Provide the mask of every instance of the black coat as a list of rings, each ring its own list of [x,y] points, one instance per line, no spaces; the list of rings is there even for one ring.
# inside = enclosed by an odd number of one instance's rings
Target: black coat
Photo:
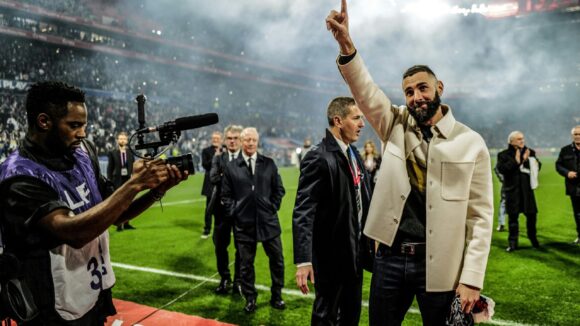
[[[221,193],[222,201],[224,205],[226,217],[234,218],[235,224],[235,233],[236,241],[255,242],[260,242],[272,239],[280,235],[281,231],[279,220],[277,214],[285,192],[280,175],[274,162],[271,158],[258,154],[255,164],[255,174],[251,176],[247,164],[244,160],[242,155],[228,163],[224,171]]]
[[[212,160],[215,154],[216,147],[212,146],[208,146],[202,150],[202,167],[204,168],[205,172],[202,188],[201,194],[207,197],[211,196],[212,190],[212,185],[210,181],[210,172],[212,164]]]
[[[316,279],[324,279],[328,280],[352,278],[362,273],[361,267],[370,267],[369,242],[362,233],[366,220],[371,194],[370,178],[365,169],[358,151],[354,150],[358,164],[362,173],[361,191],[363,212],[362,221],[362,228],[359,228],[355,189],[351,172],[348,161],[332,134],[327,130],[325,138],[311,150],[307,154],[301,163],[299,181],[293,218],[294,262],[298,264],[308,262],[313,264]]]
[[[567,176],[568,172],[574,171],[580,173],[578,166],[579,166],[580,162],[578,162],[578,153],[579,151],[573,143],[562,148],[559,154],[558,158],[556,162],[556,169],[559,174],[565,177],[566,194],[570,196],[580,196],[580,178],[570,179]]]
[[[127,176],[122,176],[121,173],[122,166],[121,165],[121,157],[120,150],[116,149],[108,153],[107,178],[114,184],[115,188],[121,187],[120,186],[131,177],[134,160],[134,156],[128,149],[126,152],[126,162],[125,166],[128,170]]]
[[[528,214],[537,214],[537,207],[534,192],[531,188],[530,181],[530,175],[520,171],[520,166],[515,159],[516,151],[514,147],[510,145],[507,149],[499,153],[496,166],[498,171],[504,176],[503,189],[506,197],[506,210],[507,214],[517,214],[521,213]],[[541,163],[537,158],[534,150],[530,149],[530,157],[535,157],[541,168]],[[529,168],[529,159],[522,163],[527,168]]]

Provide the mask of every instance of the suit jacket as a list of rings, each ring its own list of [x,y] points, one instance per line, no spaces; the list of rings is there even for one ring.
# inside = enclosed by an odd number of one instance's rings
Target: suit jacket
[[[534,194],[530,184],[530,174],[524,173],[520,171],[521,164],[518,164],[515,158],[516,152],[514,146],[509,146],[507,149],[498,153],[497,164],[497,169],[504,176],[503,188],[506,198],[506,212],[509,214],[517,214],[521,213],[530,214],[537,214],[537,207]],[[537,158],[534,150],[530,149],[530,157]],[[529,160],[522,164],[529,169]]]
[[[570,196],[580,196],[580,178],[570,179],[567,176],[569,171],[574,171],[580,173],[578,169],[578,158],[577,154],[579,150],[578,150],[574,144],[570,144],[563,147],[560,152],[558,158],[556,162],[556,170],[560,175],[564,176],[565,180],[566,194]]]
[[[356,277],[362,273],[361,264],[361,258],[369,259],[368,242],[364,236],[360,237],[362,229],[359,225],[356,203],[356,194],[351,169],[347,158],[331,133],[327,129],[326,137],[309,151],[301,162],[299,183],[293,215],[294,262],[298,264],[306,262],[312,262],[316,279],[343,279]],[[364,228],[371,195],[370,177],[364,168],[362,160],[357,150],[353,148],[357,163],[362,173],[361,186],[361,196],[363,213],[361,223]]]
[[[124,166],[121,166],[121,156],[119,148],[110,152],[109,151],[108,155],[107,178],[114,184],[115,188],[120,187],[125,181],[129,179],[132,173],[133,164],[135,160],[133,155],[130,150],[126,150],[126,162],[125,166],[128,170],[128,176],[121,176],[121,170]]]
[[[226,216],[234,218],[235,224],[235,233],[236,241],[255,242],[261,242],[280,236],[281,230],[277,213],[280,207],[285,192],[280,175],[274,162],[271,158],[258,154],[255,163],[255,174],[252,176],[242,155],[228,163],[224,171],[221,194]]]
[[[449,107],[444,105],[445,116],[432,130],[434,134],[429,146],[426,182],[426,291],[451,291],[460,283],[482,288],[491,242],[493,214],[493,193],[490,157],[483,138],[478,134],[455,120]],[[395,106],[373,81],[360,56],[356,54],[350,62],[338,67],[360,109],[385,146],[382,163],[378,175],[364,231],[367,236],[391,247],[397,232],[405,203],[411,190],[406,164],[406,160],[414,149],[420,145],[420,133],[417,129],[417,123],[410,115],[405,106]]]
[[[229,162],[229,153],[226,149],[221,155],[214,155],[211,168],[209,175],[210,175],[210,181],[213,186],[216,187],[215,196],[216,196],[216,200],[220,200],[221,194],[221,188],[223,177],[224,171],[226,167]],[[242,156],[241,151],[238,151],[238,155],[231,161],[233,161]]]
[[[210,145],[202,150],[202,167],[204,168],[205,172],[203,181],[202,190],[201,194],[207,197],[211,196],[212,192],[212,185],[210,181],[210,173],[212,164],[212,160],[215,154],[215,147]]]

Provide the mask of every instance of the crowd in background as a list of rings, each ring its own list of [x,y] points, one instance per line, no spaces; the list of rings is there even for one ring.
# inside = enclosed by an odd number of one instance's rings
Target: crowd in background
[[[174,25],[129,17],[122,18],[115,12],[99,12],[112,6],[100,6],[99,2],[77,1],[25,0],[25,2],[55,12],[102,24],[104,15],[111,18],[106,24],[128,33],[99,31],[86,25],[73,25],[63,21],[47,19],[17,11],[0,12],[0,26],[65,37],[72,40],[90,42],[160,58],[170,63],[152,62],[136,56],[123,56],[54,44],[37,40],[3,35],[0,44],[0,80],[30,83],[43,80],[60,80],[88,90],[89,130],[100,153],[106,153],[114,144],[115,134],[120,131],[131,131],[137,126],[135,96],[140,93],[147,94],[147,124],[152,125],[184,116],[215,112],[219,114],[220,121],[217,125],[185,132],[177,147],[180,152],[192,151],[195,156],[205,146],[211,132],[231,123],[258,127],[263,138],[276,137],[292,139],[297,144],[307,137],[317,139],[322,135],[318,128],[326,123],[322,114],[311,114],[316,111],[322,112],[329,95],[273,84],[259,80],[269,72],[268,78],[293,78],[282,73],[218,57],[202,55],[179,46],[161,46],[156,41],[130,35],[144,35],[147,25],[163,25],[163,38],[189,45],[194,38],[195,43],[225,49],[229,44],[220,45],[207,29],[191,28],[177,28],[179,24],[202,24],[180,19]],[[502,99],[462,98],[444,98],[454,109],[454,115],[481,134],[490,148],[505,148],[505,130],[521,129],[521,120],[517,116],[525,117],[528,141],[537,148],[555,147],[568,141],[556,126],[566,126],[579,123],[573,103],[567,103],[564,96],[557,116],[550,110],[527,112],[525,108],[502,107]],[[14,112],[23,108],[23,92],[0,88],[1,135],[0,158],[15,147],[25,130],[25,125]],[[288,149],[263,144],[267,153],[275,157],[280,165],[291,164]],[[536,104],[549,108],[557,94],[546,94],[545,103]],[[256,80],[230,77],[239,73],[252,73]],[[185,63],[198,65],[204,71],[185,69],[180,64]],[[366,128],[361,139],[375,139],[370,128]],[[190,30],[200,31],[196,37],[183,34]],[[230,46],[227,51],[235,53]],[[136,13],[144,8],[135,8]],[[297,78],[296,83],[304,83]]]

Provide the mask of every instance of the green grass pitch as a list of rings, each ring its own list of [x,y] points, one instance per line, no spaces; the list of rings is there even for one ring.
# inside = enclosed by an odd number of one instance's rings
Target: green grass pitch
[[[168,193],[163,200],[163,211],[157,204],[132,222],[138,230],[118,232],[110,228],[112,262],[176,273],[171,275],[148,271],[137,271],[121,265],[115,267],[117,282],[113,292],[115,297],[155,307],[162,307],[176,298],[181,297],[163,308],[240,325],[306,325],[310,323],[312,298],[296,294],[294,275],[291,220],[299,173],[298,168],[284,168],[280,170],[286,191],[279,213],[286,266],[284,288],[295,292],[283,294],[288,308],[282,312],[271,308],[268,303],[270,296],[269,290],[259,290],[258,311],[250,316],[243,312],[244,300],[234,295],[220,296],[213,294],[217,279],[212,239],[201,239],[205,198],[200,195],[202,175],[196,174]],[[580,312],[580,248],[570,244],[576,237],[570,201],[564,193],[563,178],[554,171],[554,158],[544,158],[539,187],[536,191],[538,206],[538,237],[543,250],[534,250],[525,236],[525,216],[520,217],[520,250],[510,254],[504,250],[507,245],[507,232],[494,232],[485,285],[483,293],[496,301],[496,316],[499,324],[512,325],[516,323],[544,325],[578,325]],[[256,283],[270,288],[270,279],[267,258],[259,245],[256,260]],[[421,325],[420,315],[414,310],[406,316],[405,325]],[[367,303],[371,275],[366,273],[363,288],[363,300]],[[360,325],[368,325],[368,307],[364,306]],[[495,205],[497,206],[499,186],[495,178]],[[233,259],[233,249],[229,254]]]

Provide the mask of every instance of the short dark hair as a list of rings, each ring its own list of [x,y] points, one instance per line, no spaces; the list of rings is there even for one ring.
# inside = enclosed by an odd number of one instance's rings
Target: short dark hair
[[[329,126],[334,126],[334,122],[333,120],[334,116],[338,116],[342,118],[346,118],[346,117],[350,112],[350,107],[356,105],[355,100],[351,97],[337,97],[332,100],[329,104],[327,110],[327,115]]]
[[[437,77],[430,67],[426,65],[415,65],[407,69],[403,75],[403,79],[404,79],[413,75],[420,72],[425,72],[437,79]]]
[[[45,81],[33,84],[29,87],[26,99],[26,107],[28,126],[29,128],[36,128],[36,122],[37,116],[41,113],[46,113],[53,119],[57,120],[63,117],[68,113],[67,102],[76,102],[85,103],[85,93],[78,88],[59,81]]]

